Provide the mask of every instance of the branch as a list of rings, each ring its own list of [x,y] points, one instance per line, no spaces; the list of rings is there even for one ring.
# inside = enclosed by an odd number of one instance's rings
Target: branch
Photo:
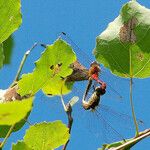
[[[108,150],[121,150],[125,149],[130,148],[140,141],[149,136],[150,136],[150,129],[146,129],[145,131],[139,133],[139,136],[136,137],[121,145],[115,148],[111,148]]]
[[[21,72],[27,58],[30,53],[38,44],[39,43],[35,43],[29,50],[27,50],[22,59],[18,70],[14,80],[11,86],[10,87],[14,86],[19,79],[20,75]]]
[[[72,111],[72,107],[69,102],[66,106],[67,109],[66,113],[68,117],[68,121],[69,135],[71,132],[73,122]],[[68,144],[70,140],[69,138],[68,140],[64,146],[62,150],[66,150]]]
[[[18,85],[16,85],[14,86],[9,88],[5,90],[1,90],[0,88],[0,103],[11,102],[11,101],[20,100],[21,101],[23,99],[29,98],[30,96],[31,95],[26,95],[21,97],[17,92],[18,88]]]

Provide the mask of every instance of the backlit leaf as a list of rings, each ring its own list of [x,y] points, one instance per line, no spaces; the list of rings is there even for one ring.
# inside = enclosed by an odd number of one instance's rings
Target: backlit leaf
[[[26,122],[27,119],[30,114],[30,112],[25,116],[26,117],[22,119],[22,120],[15,124],[14,129],[13,127],[13,132],[16,132],[22,128]],[[12,125],[0,125],[0,132],[1,130],[0,134],[0,138],[2,138],[6,137],[7,134],[11,126]]]
[[[66,126],[65,124],[64,124],[60,121],[56,121],[54,122],[48,122],[50,123],[45,122],[37,124],[36,124],[32,126],[27,130],[25,135],[24,137],[24,141],[27,146],[28,144],[28,147],[33,149],[36,150],[52,150],[56,148],[60,147],[60,146],[65,144],[69,138],[69,130]]]
[[[75,53],[74,53],[72,49],[67,43],[60,39],[58,39],[52,45],[48,45],[44,52],[42,54],[40,58],[35,64],[36,66],[33,72],[22,76],[22,78],[18,83],[19,89],[18,91],[20,95],[24,95],[29,94],[33,95],[38,91],[41,89],[42,89],[44,93],[51,95],[59,95],[63,84],[63,88],[62,92],[65,93],[69,92],[72,84],[64,84],[64,80],[63,79],[72,73],[72,69],[70,68],[70,64],[72,64],[76,59]]]
[[[21,5],[20,0],[0,0],[0,28],[1,26],[0,31],[0,43],[1,43],[7,39],[14,31],[18,29],[22,22],[21,12],[20,7],[21,9]]]
[[[12,102],[2,103],[0,105],[0,125],[11,125],[15,124],[20,121],[27,116],[27,115],[31,110],[32,108],[33,98],[27,98],[29,99],[25,99],[21,101],[17,101],[17,100]]]

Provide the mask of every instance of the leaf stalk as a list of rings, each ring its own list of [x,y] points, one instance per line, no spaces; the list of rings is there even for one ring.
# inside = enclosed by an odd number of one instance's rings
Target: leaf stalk
[[[138,124],[137,124],[135,112],[134,110],[133,97],[132,92],[133,94],[133,87],[132,89],[133,85],[132,87],[133,83],[133,79],[131,77],[130,79],[130,102],[132,113],[133,118],[136,131],[136,136],[140,135],[139,134]]]
[[[134,109],[133,98],[133,72],[132,68],[133,70],[132,65],[132,49],[129,49],[130,57],[130,106],[131,104],[132,115],[135,127],[136,132],[136,136],[140,135],[139,134],[138,123],[137,125],[136,117]]]

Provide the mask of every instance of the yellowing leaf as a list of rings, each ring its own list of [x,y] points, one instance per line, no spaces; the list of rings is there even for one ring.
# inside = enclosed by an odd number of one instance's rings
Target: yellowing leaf
[[[18,141],[17,144],[13,144],[12,149],[13,150],[34,150],[30,148],[22,141]]]
[[[32,108],[33,98],[29,98],[21,101],[17,101],[5,103],[0,104],[0,125],[11,125],[15,124],[20,121],[27,116],[27,115],[31,110]]]

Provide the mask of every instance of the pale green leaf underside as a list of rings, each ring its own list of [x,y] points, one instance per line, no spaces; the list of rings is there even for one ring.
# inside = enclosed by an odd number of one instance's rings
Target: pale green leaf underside
[[[14,31],[18,29],[21,23],[22,23],[21,10],[20,11],[21,5],[20,0],[0,0],[0,43],[1,43],[7,39]]]
[[[0,44],[0,69],[3,65],[4,57],[3,50],[3,46],[4,45]]]
[[[33,95],[38,91],[41,89],[45,92],[44,93],[51,95],[59,95],[63,83],[64,83],[62,79],[66,77],[72,73],[72,69],[70,68],[70,64],[71,64],[76,60],[76,56],[71,47],[64,41],[60,39],[59,39],[55,41],[54,44],[48,46],[42,54],[40,58],[35,64],[36,66],[33,72],[28,74],[23,75],[22,78],[18,83],[20,89],[18,90],[19,94],[24,95],[29,94]],[[67,93],[70,90],[71,86],[72,85],[64,85],[63,88],[63,93]]]
[[[96,46],[94,52],[96,59],[106,67],[110,69],[112,73],[118,76],[123,77],[144,78],[145,78],[150,76],[150,41],[149,43],[150,35],[150,20],[149,18],[150,14],[150,10],[142,6],[138,3],[134,1],[131,1],[126,4],[123,7],[121,11],[119,16],[112,22],[110,23],[105,31],[97,37],[97,41]],[[131,21],[133,19],[135,19],[136,24],[133,29],[133,31],[135,38],[134,42],[130,41],[124,41],[125,36],[126,34],[126,30],[124,29],[124,25]]]
[[[69,138],[69,130],[66,126],[65,124],[64,124],[60,121],[56,121],[54,122],[48,122],[50,123],[45,122],[37,124],[36,124],[32,126],[27,130],[25,135],[24,137],[24,141],[27,146],[28,144],[28,147],[33,149],[36,150],[52,150],[56,148],[60,147],[60,146],[65,144]]]
[[[27,116],[27,115],[31,110],[32,108],[33,98],[27,98],[29,99],[25,99],[21,101],[17,101],[17,100],[13,102],[4,103],[0,104],[0,125],[11,125],[15,124],[20,121]]]

